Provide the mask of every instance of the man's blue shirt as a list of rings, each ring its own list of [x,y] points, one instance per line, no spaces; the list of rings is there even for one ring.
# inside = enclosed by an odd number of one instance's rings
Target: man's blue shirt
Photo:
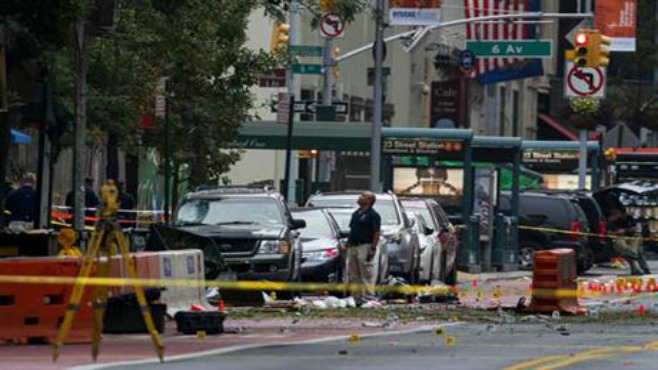
[[[363,244],[368,244],[372,243],[374,234],[381,231],[381,216],[371,207],[364,211],[356,210],[352,215],[350,223],[350,232],[348,240],[349,244],[352,246]]]

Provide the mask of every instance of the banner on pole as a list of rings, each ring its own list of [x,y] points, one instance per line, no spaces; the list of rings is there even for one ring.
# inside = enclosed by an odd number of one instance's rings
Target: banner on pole
[[[611,51],[622,52],[636,52],[636,46],[637,7],[637,0],[597,0],[595,4],[595,28],[599,30],[602,34],[611,38]]]

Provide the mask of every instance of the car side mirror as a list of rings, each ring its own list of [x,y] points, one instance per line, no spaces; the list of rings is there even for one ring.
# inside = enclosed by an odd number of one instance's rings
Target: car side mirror
[[[292,219],[291,229],[295,230],[305,228],[306,226],[306,222],[305,220],[297,219]]]
[[[433,229],[429,227],[425,227],[424,232],[425,235],[430,235],[434,233],[434,229]]]

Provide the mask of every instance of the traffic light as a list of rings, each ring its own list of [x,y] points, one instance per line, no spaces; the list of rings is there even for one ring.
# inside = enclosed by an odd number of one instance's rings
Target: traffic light
[[[273,26],[270,45],[270,49],[272,54],[280,53],[287,48],[289,40],[290,25],[285,23],[275,22]]]
[[[322,13],[327,13],[329,12],[333,9],[334,5],[334,0],[320,0],[320,9]]]
[[[338,79],[340,76],[340,68],[339,68],[336,60],[340,54],[340,48],[338,45],[334,45],[331,55],[332,57],[332,63],[333,63],[331,71],[332,75],[334,79]]]
[[[575,43],[576,47],[575,51],[574,62],[575,66],[580,67],[589,67],[588,63],[590,59],[590,55],[589,44],[591,39],[590,34],[588,30],[581,30],[575,37]]]
[[[318,158],[319,154],[318,150],[313,149],[311,150],[299,150],[297,153],[298,158],[303,159],[313,159]]]
[[[590,36],[590,52],[589,54],[591,59],[588,64],[592,67],[607,67],[610,61],[611,45],[611,38],[601,34],[598,30],[592,30]]]

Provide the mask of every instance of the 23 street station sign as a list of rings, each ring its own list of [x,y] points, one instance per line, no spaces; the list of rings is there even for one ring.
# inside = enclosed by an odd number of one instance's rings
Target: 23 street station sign
[[[548,167],[555,168],[564,168],[568,169],[578,167],[579,151],[549,150],[524,150],[523,153],[522,163],[531,168],[544,168]]]
[[[423,154],[430,155],[436,154],[440,152],[453,151],[462,151],[462,145],[460,142],[446,141],[438,141],[434,139],[412,138],[392,138],[388,137],[383,139],[382,144],[382,151],[384,154],[395,155],[419,155]]]

